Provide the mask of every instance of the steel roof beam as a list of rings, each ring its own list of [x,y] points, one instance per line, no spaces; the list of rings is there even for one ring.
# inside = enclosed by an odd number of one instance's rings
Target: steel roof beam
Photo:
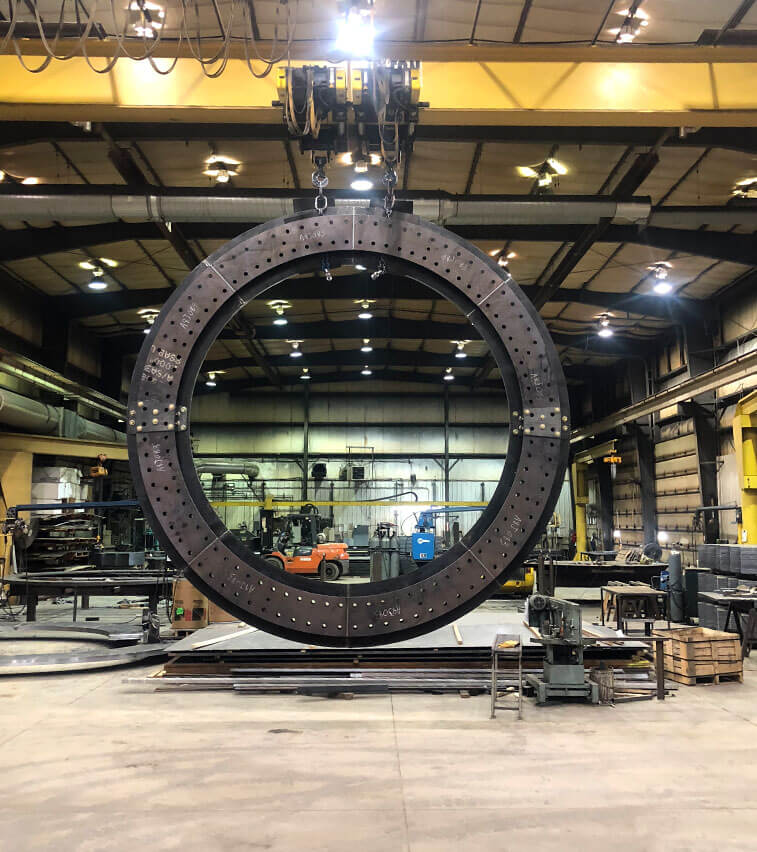
[[[446,143],[455,142],[478,142],[584,145],[653,146],[665,128],[661,126],[582,126],[468,125],[420,124],[415,131],[415,141]],[[115,141],[158,141],[176,142],[217,140],[221,141],[286,141],[290,137],[282,123],[240,123],[151,122],[109,122],[103,125]],[[41,121],[37,122],[9,121],[2,123],[0,147],[42,143],[73,141],[98,143],[98,136],[68,122]],[[717,147],[748,152],[757,152],[757,127],[726,127],[712,126],[672,137],[666,144],[670,147]]]
[[[103,224],[66,227],[32,228],[0,232],[0,261],[5,262],[114,242],[139,239],[155,239],[155,225],[147,222],[112,222]],[[695,231],[683,228],[643,227],[631,225],[609,225],[599,242],[626,242],[749,265],[757,265],[757,244],[752,235],[711,231]],[[576,241],[586,226],[569,224],[563,225],[495,225],[477,224],[450,226],[450,230],[462,237],[476,240],[542,242]],[[243,227],[238,223],[218,222],[178,223],[184,236],[190,240],[229,239],[240,234]],[[731,216],[733,208],[714,208],[702,214],[716,224],[721,210]]]

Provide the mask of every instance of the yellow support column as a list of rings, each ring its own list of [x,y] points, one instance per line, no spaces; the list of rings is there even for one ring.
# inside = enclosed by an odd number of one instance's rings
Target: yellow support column
[[[757,544],[757,390],[746,396],[737,404],[733,422],[733,430],[735,450],[739,467],[739,483],[741,491],[742,524],[739,528],[739,544]]]
[[[586,519],[586,506],[588,502],[588,492],[586,480],[586,464],[573,462],[571,471],[573,486],[576,528],[576,548],[575,561],[580,561],[582,552],[588,550],[588,545]]]
[[[0,503],[4,516],[10,506],[31,503],[31,490],[33,453],[22,450],[0,450],[0,484],[2,488]]]

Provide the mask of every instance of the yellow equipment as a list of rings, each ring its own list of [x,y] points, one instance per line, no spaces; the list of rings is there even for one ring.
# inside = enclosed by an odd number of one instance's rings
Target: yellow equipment
[[[524,579],[510,580],[501,585],[501,589],[504,594],[514,594],[526,596],[532,593],[534,588],[534,581],[535,573],[532,566],[526,565],[524,569]]]

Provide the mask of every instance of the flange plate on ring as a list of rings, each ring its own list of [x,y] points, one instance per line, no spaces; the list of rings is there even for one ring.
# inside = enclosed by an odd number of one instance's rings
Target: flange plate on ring
[[[132,473],[143,509],[161,544],[194,585],[230,613],[271,633],[309,643],[337,646],[379,645],[426,633],[449,622],[476,606],[516,572],[550,518],[563,482],[569,443],[567,388],[556,351],[541,318],[508,273],[472,245],[441,228],[407,214],[394,213],[390,218],[368,208],[341,207],[272,221],[240,235],[194,269],[158,315],[140,353],[131,384],[127,433]],[[477,523],[456,546],[411,574],[368,584],[326,583],[283,572],[246,549],[226,528],[205,498],[194,466],[189,435],[189,411],[195,383],[207,351],[229,319],[251,299],[295,273],[320,268],[326,254],[332,263],[357,256],[423,282],[457,303],[488,344],[501,372],[510,407],[510,427],[503,423],[502,434],[507,456],[496,492]]]

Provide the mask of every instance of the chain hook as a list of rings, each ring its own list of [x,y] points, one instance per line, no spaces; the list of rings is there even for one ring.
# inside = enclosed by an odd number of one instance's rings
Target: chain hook
[[[317,190],[315,201],[315,208],[317,212],[323,213],[328,205],[328,200],[324,192],[325,187],[328,185],[328,178],[325,172],[324,167],[326,162],[325,158],[319,157],[315,159],[316,170],[312,173],[312,184]]]
[[[391,216],[395,201],[394,189],[397,183],[397,175],[393,161],[386,161],[383,182],[386,188],[386,192],[384,202],[384,211],[387,218]]]

